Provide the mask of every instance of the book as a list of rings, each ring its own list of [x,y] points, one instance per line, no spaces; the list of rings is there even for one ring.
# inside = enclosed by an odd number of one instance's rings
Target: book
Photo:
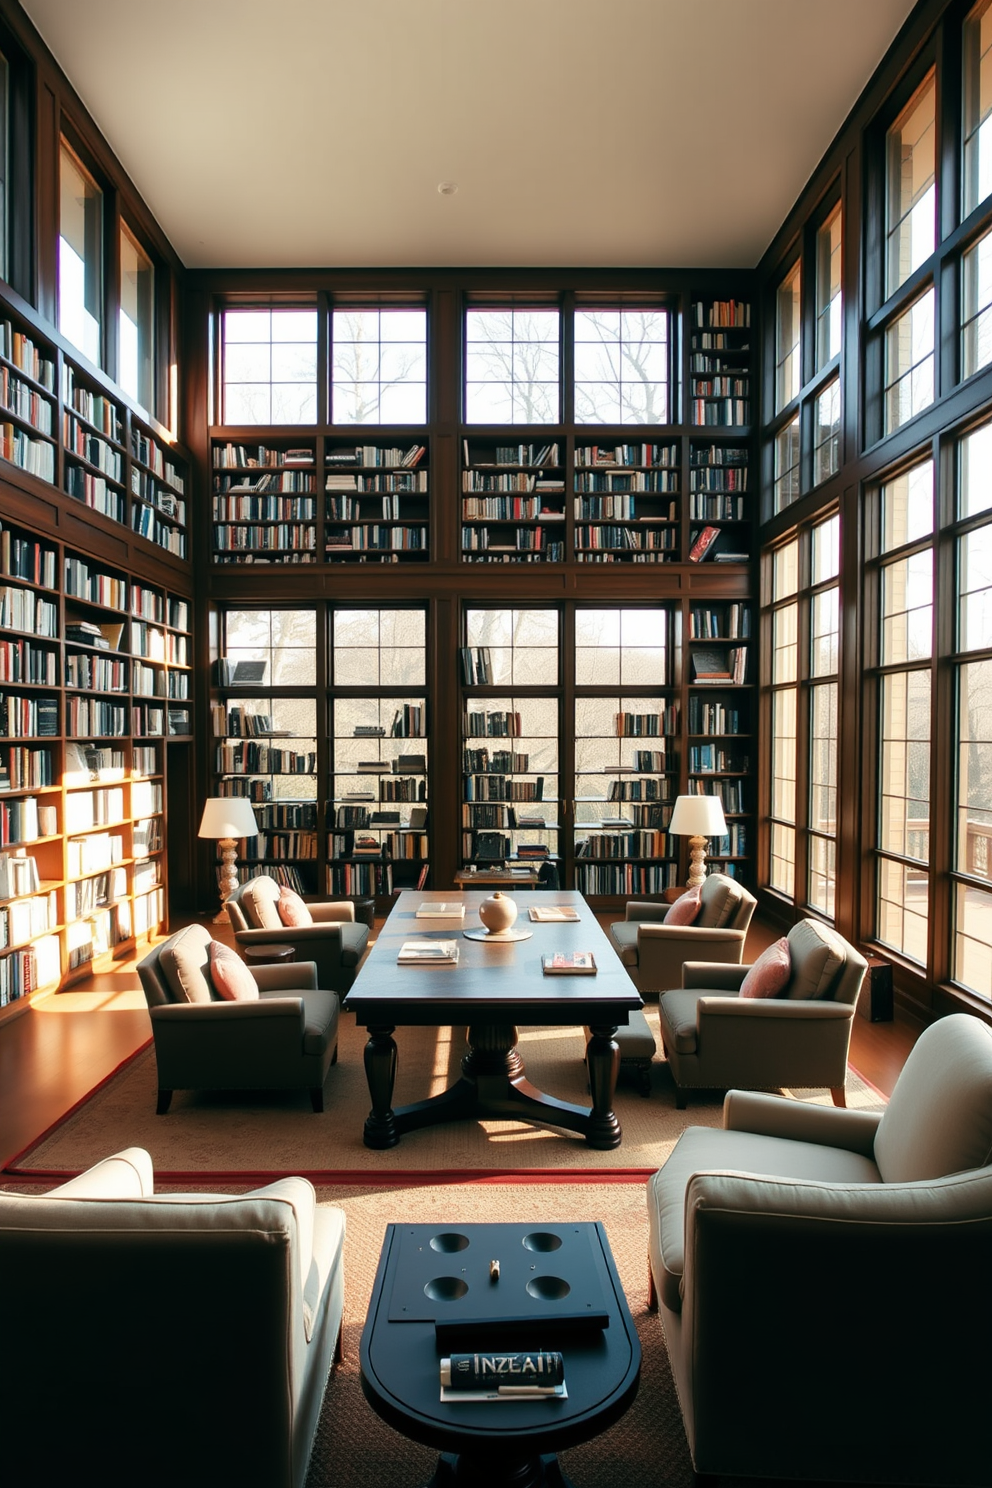
[[[694,646],[691,652],[694,675],[696,679],[717,679],[730,680],[732,675],[726,651],[718,649]]]
[[[438,917],[447,918],[464,918],[465,910],[464,901],[431,901],[421,905],[416,912],[416,918],[434,918]]]
[[[531,921],[537,923],[571,923],[580,921],[580,916],[577,910],[568,906],[550,906],[530,908],[528,912]]]
[[[398,953],[397,960],[399,964],[455,964],[459,958],[459,947],[456,941],[413,940],[403,942]]]
[[[234,685],[243,685],[264,682],[267,665],[267,661],[239,661],[234,666],[231,680]]]
[[[545,975],[596,975],[597,969],[593,953],[589,952],[558,952],[542,956],[542,967]]]
[[[417,831],[421,831],[425,829],[427,824],[427,808],[423,806],[416,806],[411,809],[409,825],[411,830]]]
[[[690,562],[701,562],[718,536],[720,529],[712,526],[706,526],[693,536],[688,557]]]

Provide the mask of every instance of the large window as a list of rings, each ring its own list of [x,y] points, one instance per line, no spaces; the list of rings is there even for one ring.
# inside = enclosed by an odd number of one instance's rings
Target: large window
[[[930,795],[934,554],[932,543],[934,495],[933,463],[928,459],[884,483],[879,493],[881,509],[877,655],[879,667],[877,700],[878,714],[876,841],[877,863],[875,934],[879,940],[912,961],[927,965],[930,869]]]
[[[59,329],[96,366],[102,363],[103,247],[103,193],[70,147],[63,140],[60,156],[59,295]]]
[[[8,252],[8,222],[10,171],[10,70],[6,57],[0,52],[0,278],[9,279]]]
[[[973,8],[964,26],[963,45],[963,109],[964,163],[963,215],[967,216],[992,191],[992,127],[989,122],[992,110],[992,0],[983,0]]]
[[[799,541],[795,538],[774,552],[771,565],[772,575],[771,755],[770,846],[769,880],[771,887],[790,898],[795,896],[797,707],[798,703]]]
[[[317,416],[317,314],[316,310],[251,308],[223,312],[223,424],[234,425],[315,423]]]
[[[959,442],[956,517],[964,525],[957,538],[957,653],[956,661],[957,729],[956,830],[955,838],[953,979],[987,998],[992,996],[992,425],[985,424]]]
[[[890,434],[933,402],[934,398],[934,291],[932,286],[887,328],[885,335],[885,367],[883,388],[884,432]]]
[[[468,309],[465,320],[465,421],[482,424],[537,424],[558,423],[560,416],[560,315],[557,309],[526,308]]]
[[[779,288],[776,299],[775,407],[778,412],[799,395],[802,380],[801,361],[801,267],[798,261],[786,276]]]
[[[154,377],[154,268],[150,259],[127,228],[122,223],[120,237],[121,283],[119,325],[118,381],[125,392],[148,411],[154,411],[155,382]]]
[[[935,78],[931,72],[886,134],[886,257],[885,286],[886,296],[891,295],[934,252],[936,221],[935,159]]]
[[[663,424],[669,421],[668,391],[670,344],[669,313],[663,310],[581,310],[574,315],[575,417],[579,423],[622,424]]]
[[[331,396],[333,422],[344,424],[424,424],[427,416],[427,317],[424,309],[336,308],[332,316]]]

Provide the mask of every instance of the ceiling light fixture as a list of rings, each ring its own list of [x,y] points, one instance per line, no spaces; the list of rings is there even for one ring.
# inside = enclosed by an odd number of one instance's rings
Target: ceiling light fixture
[[[451,196],[457,193],[458,189],[458,183],[453,181],[442,181],[437,188],[438,193],[447,196]]]

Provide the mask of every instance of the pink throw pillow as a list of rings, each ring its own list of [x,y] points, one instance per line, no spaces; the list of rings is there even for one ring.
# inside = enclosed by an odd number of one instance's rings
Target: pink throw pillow
[[[279,917],[283,925],[291,927],[301,927],[313,924],[312,916],[303,899],[291,889],[282,886],[280,892],[277,908]]]
[[[663,922],[667,925],[692,925],[700,912],[702,885],[689,890],[673,903],[669,909]]]
[[[233,949],[222,943],[211,940],[208,953],[210,975],[214,990],[220,999],[236,1001],[259,1000],[258,985],[249,969]]]
[[[774,998],[784,989],[791,973],[791,961],[789,945],[786,938],[782,937],[766,950],[750,968],[741,984],[739,996],[746,998]]]

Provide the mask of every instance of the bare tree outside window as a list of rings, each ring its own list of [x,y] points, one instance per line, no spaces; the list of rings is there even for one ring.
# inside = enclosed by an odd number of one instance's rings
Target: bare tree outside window
[[[225,311],[223,318],[223,422],[230,425],[267,424],[312,424],[316,422],[317,311],[313,310],[281,310],[255,309]]]
[[[343,424],[424,424],[427,418],[427,316],[423,309],[343,309],[332,312],[332,421]]]
[[[559,422],[560,316],[558,310],[469,310],[466,314],[465,416],[468,423],[497,424],[543,424]]]
[[[577,311],[574,318],[575,354],[575,414],[577,422],[607,424],[667,424],[669,417],[669,315],[667,311],[601,311]]]

